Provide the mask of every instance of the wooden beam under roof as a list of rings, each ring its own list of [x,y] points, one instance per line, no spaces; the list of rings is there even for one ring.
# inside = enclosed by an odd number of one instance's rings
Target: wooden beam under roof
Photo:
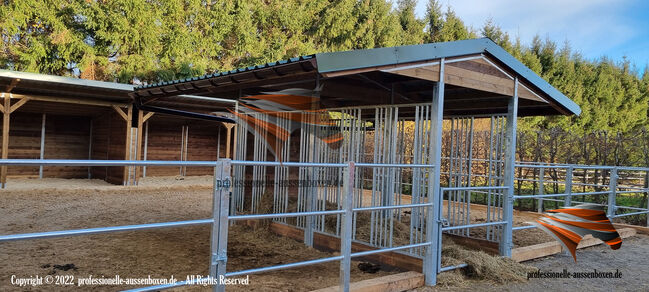
[[[13,94],[13,97],[18,98],[22,98],[26,97],[30,99],[30,100],[51,102],[64,103],[77,104],[86,105],[103,106],[105,107],[120,106],[122,107],[130,105],[128,103],[124,103],[114,102],[99,100],[95,100],[80,98],[57,97],[40,95],[36,95],[28,94],[30,95],[18,94]]]
[[[445,75],[445,83],[462,87],[509,96],[513,95],[514,91],[514,86],[513,77],[502,69],[497,67],[486,58],[482,58],[453,62],[446,62]],[[407,66],[386,70],[386,72],[435,82],[439,81],[439,64],[437,63],[424,64],[413,66]],[[547,102],[528,88],[523,85],[519,87],[519,97],[521,98],[534,100],[542,102]]]

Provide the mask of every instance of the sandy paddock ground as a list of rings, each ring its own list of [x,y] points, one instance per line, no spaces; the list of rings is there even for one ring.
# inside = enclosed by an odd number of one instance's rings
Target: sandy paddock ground
[[[212,202],[211,191],[212,180],[210,176],[197,177],[164,177],[144,178],[138,187],[115,186],[100,180],[82,180],[48,179],[39,180],[19,179],[9,180],[7,189],[0,192],[0,234],[12,234],[186,220],[210,218]],[[183,281],[189,275],[206,275],[208,271],[208,258],[210,239],[210,226],[186,227],[12,242],[0,244],[0,290],[62,290],[70,287],[48,286],[44,289],[11,286],[11,275],[22,277],[46,274],[102,277],[114,277],[117,273],[122,277],[174,277]],[[300,242],[274,235],[264,230],[252,230],[246,227],[234,226],[229,231],[228,272],[332,256],[332,254],[307,248]],[[323,264],[250,276],[250,286],[232,286],[227,290],[240,291],[306,291],[338,284],[339,262]],[[514,244],[521,246],[553,240],[539,229],[514,232]],[[387,275],[399,271],[380,271],[375,274],[364,273],[357,268],[358,262],[352,263],[352,282]],[[535,219],[538,214],[515,211],[516,225]],[[485,215],[484,207],[473,205],[471,212],[472,221],[479,222]],[[130,287],[97,286],[93,290],[119,290]],[[76,269],[64,271],[53,266],[73,264]],[[210,290],[203,287],[194,287],[189,290]]]
[[[526,229],[522,230],[513,231],[513,241],[515,247],[519,247],[532,245],[552,241],[554,241],[554,238],[543,231],[538,229]],[[514,226],[523,226],[530,225],[525,222],[531,222],[542,216],[542,215],[538,213],[513,210],[514,220]],[[470,209],[470,220],[471,224],[486,222],[487,210],[486,205],[471,204]],[[473,228],[471,232],[472,237],[481,239],[485,239],[486,228]],[[370,190],[363,190],[363,206],[371,206],[372,191]],[[402,195],[401,204],[411,204],[411,196],[407,195]],[[445,214],[448,206],[447,201],[443,201],[443,214]],[[412,210],[409,209],[402,209],[406,214]]]
[[[211,214],[211,183],[209,177],[178,180],[172,177],[145,180],[137,187],[113,186],[100,181],[48,179],[44,180],[9,180],[8,189],[0,192],[0,234],[11,234],[160,222],[210,218]],[[207,275],[210,238],[210,226],[174,228],[10,242],[0,244],[0,291],[70,290],[63,286],[17,287],[11,285],[11,274],[20,277],[55,275],[73,275],[77,277],[114,277],[117,273],[122,277],[174,277],[183,281],[189,275]],[[262,230],[253,230],[240,226],[234,226],[230,230],[227,268],[231,271],[281,264],[332,256],[306,247],[302,243],[274,235]],[[250,286],[230,286],[227,291],[306,291],[338,284],[339,262],[323,264],[250,276]],[[353,262],[351,279],[356,281],[388,275],[397,271],[380,271],[374,274],[364,273],[357,268],[358,262]],[[112,291],[135,287],[96,286],[76,288],[82,290],[103,290]],[[76,269],[65,271],[53,267],[57,265],[64,266],[72,263]],[[193,287],[187,290],[210,290],[205,287]]]

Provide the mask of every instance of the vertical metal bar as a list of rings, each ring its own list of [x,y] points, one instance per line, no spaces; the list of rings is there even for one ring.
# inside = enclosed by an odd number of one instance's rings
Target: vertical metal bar
[[[342,218],[341,245],[341,254],[343,257],[340,264],[340,281],[341,291],[349,292],[350,286],[351,256],[352,228],[353,206],[354,175],[355,173],[355,163],[351,160],[344,172],[344,181],[343,208],[345,211]]]
[[[493,175],[493,163],[494,141],[494,124],[497,120],[491,115],[490,122],[490,134],[489,139],[490,147],[488,155],[488,162],[487,186],[493,186],[493,181],[492,177]],[[492,190],[488,190],[487,195],[486,204],[487,202],[487,207],[486,222],[491,222],[490,219],[492,210],[491,206]],[[486,231],[487,240],[493,240],[493,236],[491,226],[487,226]]]
[[[210,276],[218,283],[223,283],[220,278],[224,276],[226,272],[227,252],[228,224],[230,187],[231,185],[230,171],[231,165],[231,160],[227,159],[223,159],[215,168],[214,175],[213,204],[213,219],[211,235],[211,243]],[[225,291],[225,285],[218,284],[213,287],[213,291]]]
[[[540,195],[544,195],[544,189],[545,169],[544,167],[540,167],[539,172],[539,185],[538,194]],[[538,203],[537,212],[541,214],[544,210],[544,202],[543,198],[538,198]]]
[[[189,126],[185,126],[185,130],[184,147],[184,157],[183,161],[187,161],[188,159],[188,140],[189,136],[188,134]],[[186,176],[186,173],[187,167],[183,165],[182,176]]]
[[[221,128],[220,126],[217,134],[217,159],[221,158],[220,157],[220,136],[222,126]],[[229,128],[225,128],[228,130],[228,135],[229,133]],[[222,125],[224,124],[220,124]]]
[[[429,203],[432,199],[433,207],[429,209],[426,215],[426,240],[432,244],[426,249],[423,271],[425,275],[425,284],[429,286],[435,285],[437,280],[438,266],[440,259],[441,247],[440,243],[441,235],[441,224],[439,216],[441,211],[440,186],[441,162],[442,129],[443,119],[444,89],[444,57],[440,61],[440,75],[434,91],[434,95],[432,103],[431,128],[429,142],[432,148],[429,154],[429,163],[433,166],[432,174],[428,179],[428,187]]]
[[[565,191],[566,195],[567,195],[564,199],[564,205],[565,207],[569,207],[571,206],[572,196],[571,197],[572,191],[572,186],[573,170],[574,170],[572,165],[567,168],[566,172]]]
[[[46,115],[44,112],[42,115],[41,140],[40,143],[40,160],[44,159],[45,143],[45,131],[46,119]],[[39,166],[39,178],[42,179],[43,177],[43,165]]]
[[[645,195],[647,195],[647,205],[646,207],[648,211],[649,209],[649,171],[645,170],[644,181]],[[648,226],[649,228],[649,214],[646,214],[646,226]]]
[[[514,184],[516,149],[516,136],[518,104],[518,92],[519,82],[517,76],[514,81],[514,96],[509,100],[508,109],[506,133],[506,140],[504,183],[508,188],[506,191],[506,196],[503,201],[503,219],[506,223],[503,229],[503,233],[500,241],[499,250],[501,256],[511,257],[511,251],[513,247],[512,231],[513,223]]]
[[[91,160],[92,160],[92,147],[93,129],[93,123],[92,119],[90,119],[89,128],[89,140],[88,155],[88,159]],[[88,167],[88,179],[90,179],[92,178],[91,167]],[[44,120],[45,118],[45,114],[43,114],[44,116]]]
[[[314,161],[316,155],[315,150],[315,128],[312,114],[307,116],[309,124],[307,127],[308,131],[306,136],[307,140],[307,150],[305,158],[310,162]],[[310,212],[315,210],[317,201],[317,189],[309,185],[304,188],[304,193],[306,212]],[[306,216],[305,221],[304,243],[311,248],[313,245],[313,233],[316,219],[315,216]],[[312,166],[304,170],[310,183],[315,179],[315,173],[316,171]]]
[[[180,155],[180,161],[183,161],[184,146],[185,146],[184,140],[185,134],[185,125],[181,126],[181,136]],[[183,167],[181,165],[179,168],[179,175],[182,176],[182,171]]]
[[[616,213],[617,208],[616,205],[616,194],[618,174],[618,170],[616,166],[614,168],[610,170],[609,187],[608,205],[607,214],[609,218],[612,218]]]
[[[143,160],[145,161],[147,160],[148,146],[148,139],[149,127],[149,123],[147,120],[145,123],[145,132],[143,152]],[[142,177],[146,177],[146,172],[147,166],[143,166],[142,175]]]

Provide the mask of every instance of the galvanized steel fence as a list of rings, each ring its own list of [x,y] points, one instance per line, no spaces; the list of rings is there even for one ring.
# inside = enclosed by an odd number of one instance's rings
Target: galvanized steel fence
[[[336,261],[340,262],[340,286],[343,291],[349,291],[351,262],[352,258],[387,252],[401,252],[422,258],[427,284],[435,284],[437,273],[464,267],[466,264],[445,267],[441,266],[442,232],[471,237],[471,229],[486,228],[486,240],[499,242],[503,256],[511,256],[513,231],[531,228],[534,226],[513,226],[512,214],[513,204],[506,204],[507,200],[537,200],[542,208],[544,201],[559,202],[566,206],[584,202],[573,198],[604,195],[606,200],[602,205],[607,206],[609,218],[647,214],[649,207],[633,207],[618,203],[618,196],[649,192],[649,187],[633,182],[649,173],[649,168],[520,163],[515,165],[519,169],[531,169],[538,174],[535,179],[515,177],[516,181],[536,183],[537,187],[532,194],[513,194],[514,182],[479,186],[464,185],[440,187],[435,192],[435,183],[430,179],[426,185],[426,194],[438,194],[405,204],[391,200],[377,205],[363,206],[357,203],[358,175],[361,169],[398,169],[427,170],[435,167],[431,164],[361,163],[349,162],[343,163],[272,162],[231,160],[207,161],[124,161],[102,160],[0,160],[0,165],[13,166],[159,166],[214,167],[214,172],[212,217],[204,219],[70,230],[64,230],[34,233],[1,235],[0,242],[150,229],[202,225],[211,225],[211,258],[207,260],[210,268],[210,277],[217,280],[214,289],[221,292],[226,288],[219,284],[220,277],[234,277]],[[334,234],[340,238],[340,255],[300,262],[236,271],[227,271],[227,249],[228,227],[234,221],[268,219],[278,220],[290,218],[314,218],[332,215],[338,217],[339,231]],[[321,168],[341,171],[341,183],[339,200],[340,204],[330,210],[300,210],[296,212],[279,212],[275,210],[268,214],[232,214],[232,199],[236,199],[236,194],[231,193],[232,181],[232,166],[244,167],[309,168]],[[388,211],[389,217],[401,216],[401,212],[390,211],[410,209],[412,214],[417,213],[423,224],[416,226],[424,230],[410,231],[410,244],[382,246],[375,244],[376,250],[352,252],[351,245],[355,238],[355,219],[358,213],[367,212],[381,216],[382,212]],[[486,202],[487,213],[482,222],[473,222],[470,217],[472,204],[478,203],[479,196]],[[188,282],[183,281],[172,284],[133,289],[133,291],[152,291],[197,284],[197,280]],[[600,179],[598,184],[582,177],[590,177],[594,170],[606,171],[608,179]],[[545,186],[559,182],[564,186],[561,192],[547,193]],[[561,174],[553,176],[544,175],[551,172]],[[417,234],[418,239],[413,240],[413,234]],[[581,186],[582,192],[574,191]],[[448,205],[444,209],[444,199]]]

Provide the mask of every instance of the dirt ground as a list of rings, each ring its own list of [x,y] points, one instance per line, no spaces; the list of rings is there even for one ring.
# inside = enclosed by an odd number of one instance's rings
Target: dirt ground
[[[523,230],[518,230],[513,232],[513,241],[515,247],[522,247],[551,241],[555,240],[552,237],[543,231],[538,229],[525,229]],[[485,222],[487,214],[487,209],[485,205],[475,204],[471,204],[470,209],[470,220],[471,224]],[[525,222],[530,222],[535,220],[541,216],[541,214],[530,212],[522,212],[514,209],[514,226],[523,226],[530,225]],[[485,239],[486,228],[475,228],[471,230],[471,237]],[[363,206],[369,206],[371,203],[372,194],[371,190],[363,190]],[[411,204],[411,196],[407,195],[402,195],[401,204]],[[445,213],[447,209],[447,201],[444,201],[443,212]],[[404,212],[409,212],[411,209],[403,209]]]
[[[156,177],[143,179],[137,187],[114,186],[100,180],[32,179],[10,179],[6,190],[0,191],[0,234],[11,234],[198,219],[211,217],[211,176],[197,177]],[[0,244],[0,286],[0,290],[64,290],[63,286],[17,287],[11,285],[11,276],[26,277],[37,275],[73,275],[77,277],[114,277],[117,273],[122,277],[174,277],[182,281],[189,275],[204,275],[208,274],[209,226],[190,227],[12,242]],[[275,235],[263,230],[251,230],[241,226],[233,226],[230,231],[227,270],[234,271],[332,256],[333,254],[309,249],[299,242]],[[340,267],[337,262],[323,264],[250,276],[250,286],[230,286],[228,291],[305,291],[337,285]],[[518,247],[553,240],[538,229],[514,232],[514,242]],[[380,271],[374,274],[364,273],[358,267],[358,262],[352,263],[352,282],[387,275],[399,271]],[[487,210],[484,206],[471,205],[471,222],[483,221]],[[536,218],[538,214],[515,211],[516,225],[521,225]],[[91,289],[112,291],[135,287],[99,286]],[[463,276],[454,275],[444,283],[452,283]],[[203,287],[194,287],[188,290],[208,290]]]
[[[618,271],[622,273],[621,278],[617,279],[598,278],[594,279],[580,278],[582,279],[568,278],[532,279],[518,283],[498,284],[488,281],[467,281],[455,287],[425,287],[414,290],[419,292],[438,291],[530,291],[620,291],[649,291],[649,281],[647,277],[649,270],[649,236],[640,234],[624,239],[622,246],[619,250],[612,250],[606,245],[600,245],[583,249],[577,250],[577,262],[575,263],[571,255],[559,254],[527,262],[526,264],[536,267],[542,272],[562,272],[565,268],[569,273],[594,272],[614,272]]]
[[[9,188],[0,193],[0,234],[9,234],[185,220],[208,218],[211,214],[211,195],[209,183],[196,187],[195,182],[209,182],[207,178],[194,178],[183,180],[157,178],[151,181],[144,181],[137,187],[119,187],[96,181],[79,180],[9,181]],[[183,281],[189,275],[204,275],[208,274],[209,226],[190,227],[23,241],[0,243],[0,291],[70,290],[68,286],[15,287],[11,283],[11,275],[21,277],[55,275],[73,275],[77,277],[114,277],[117,273],[122,277],[174,277]],[[227,271],[234,271],[332,256],[309,248],[298,242],[259,230],[252,231],[241,226],[235,226],[230,229]],[[250,286],[230,286],[228,291],[305,291],[336,285],[338,281],[339,267],[337,262],[323,264],[250,276]],[[382,276],[398,271],[380,271],[374,274],[364,273],[357,268],[358,262],[352,262],[352,282]],[[112,291],[135,287],[100,286],[75,288],[82,290],[105,290]],[[188,290],[210,290],[204,287],[194,287]]]

